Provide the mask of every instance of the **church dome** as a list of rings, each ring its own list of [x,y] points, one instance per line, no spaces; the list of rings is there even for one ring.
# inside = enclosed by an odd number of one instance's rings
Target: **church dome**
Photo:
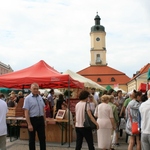
[[[105,33],[105,27],[101,25],[100,26],[100,21],[101,19],[99,15],[98,16],[98,11],[97,14],[94,19],[95,21],[95,25],[91,27],[91,32],[104,31]]]

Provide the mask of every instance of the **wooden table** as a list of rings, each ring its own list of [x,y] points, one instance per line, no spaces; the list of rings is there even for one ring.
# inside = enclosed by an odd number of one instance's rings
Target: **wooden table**
[[[68,120],[62,119],[56,119],[50,118],[46,118],[47,123],[46,130],[46,141],[53,142],[51,141],[56,142],[61,142],[61,145],[62,145],[67,142],[67,126]],[[60,128],[61,130],[58,129]],[[60,140],[61,138],[61,141]]]
[[[64,119],[60,119],[46,118],[47,125],[46,125],[45,129],[46,137],[46,141],[49,142],[60,142],[61,144],[62,145],[67,142],[67,126],[68,120]],[[20,129],[20,121],[26,121],[26,118],[22,117],[8,117],[5,119],[10,120],[10,125],[13,125],[13,121],[16,121],[14,125],[14,127],[15,127],[17,131],[19,127]],[[12,135],[10,133],[10,141],[14,141],[12,139]],[[17,135],[16,139],[18,139],[19,136]],[[26,132],[29,132],[27,130],[27,129],[26,127]],[[36,138],[38,141],[37,137]],[[70,145],[70,140],[69,143]],[[23,131],[25,132],[25,130]],[[28,139],[27,137],[26,139]],[[26,133],[27,134],[29,133]]]
[[[18,139],[19,137],[20,123],[20,121],[24,121],[27,120],[23,117],[6,117],[6,120],[10,120],[10,140],[11,142]],[[14,130],[15,134],[15,136],[14,134],[15,138],[13,141],[13,138],[12,133]]]
[[[20,120],[24,120],[25,122],[26,118],[22,117],[6,117],[6,120],[17,120],[15,121]]]

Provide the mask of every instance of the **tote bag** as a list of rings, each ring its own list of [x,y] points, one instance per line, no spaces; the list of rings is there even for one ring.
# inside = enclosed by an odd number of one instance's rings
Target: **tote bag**
[[[121,118],[120,125],[119,124],[119,129],[125,129],[126,125],[126,122],[124,118]]]
[[[85,110],[85,119],[84,124],[83,124],[85,128],[97,129],[97,127],[91,120],[87,112],[87,103],[86,101]]]

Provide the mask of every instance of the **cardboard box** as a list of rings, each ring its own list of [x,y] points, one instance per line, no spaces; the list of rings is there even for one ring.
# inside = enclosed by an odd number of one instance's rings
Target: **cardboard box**
[[[28,130],[27,128],[20,128],[20,139],[23,140],[28,140],[29,139]]]
[[[28,140],[29,139],[28,128],[20,128],[20,140]],[[40,141],[38,139],[37,132],[36,135],[35,140],[38,141]]]

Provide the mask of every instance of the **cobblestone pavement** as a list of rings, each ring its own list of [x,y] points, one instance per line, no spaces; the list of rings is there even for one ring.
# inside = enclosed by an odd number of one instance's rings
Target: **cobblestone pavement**
[[[7,150],[28,150],[28,140],[21,140],[19,139],[12,142],[11,143],[9,138],[7,138]],[[70,147],[68,143],[66,143],[63,145],[62,145],[59,143],[51,143],[47,142],[46,144],[47,148],[47,150],[74,150],[75,148],[75,141],[71,143],[70,142]],[[116,147],[115,146],[115,150],[127,150],[127,148],[128,144],[125,141],[125,135],[120,139],[119,140],[120,146]],[[87,150],[88,149],[87,146],[86,142],[83,142],[83,144],[82,149],[85,150],[83,149]],[[94,139],[95,143],[94,143],[96,150],[100,150],[97,147],[97,145],[96,138]],[[39,143],[36,143],[36,150],[40,150],[39,145]],[[95,134],[94,137],[96,136]]]

